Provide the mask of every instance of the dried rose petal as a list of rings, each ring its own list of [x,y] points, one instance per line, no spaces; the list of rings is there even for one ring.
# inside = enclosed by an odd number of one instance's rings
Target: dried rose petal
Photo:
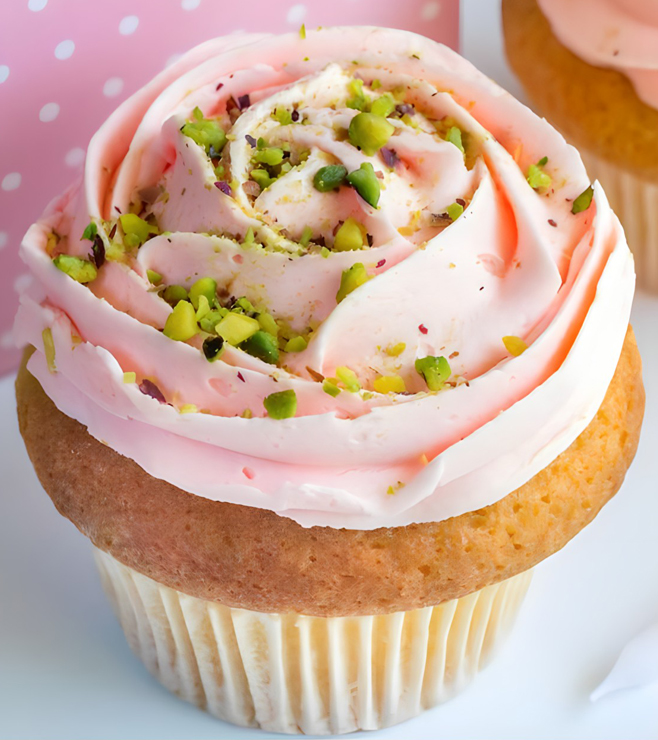
[[[242,382],[246,382],[242,374],[238,370],[237,376]]]
[[[252,136],[248,134],[244,136],[246,140],[249,143],[252,148],[256,148],[257,144],[257,140]]]
[[[100,268],[105,262],[105,247],[101,237],[97,234],[94,239],[92,246],[91,260],[95,264],[96,268]]]
[[[299,119],[300,115],[297,109],[293,109],[291,116],[293,122],[297,122]]]
[[[233,196],[233,192],[229,184],[225,181],[218,181],[213,184],[225,194],[231,197]]]
[[[261,192],[261,186],[253,180],[246,180],[242,185],[243,190],[247,195],[255,198],[259,196]]]
[[[387,260],[383,259],[376,264],[376,268],[380,268],[384,266]]]
[[[402,103],[396,106],[396,111],[400,116],[407,115],[411,116],[415,114],[415,107],[411,104]]]
[[[249,93],[244,95],[237,97],[237,106],[241,111],[251,106],[250,97]]]
[[[380,154],[384,163],[387,167],[391,169],[395,169],[400,160],[395,150],[386,147],[380,148]]]
[[[219,91],[224,85],[224,83],[223,82],[219,82],[216,87],[216,91]]]
[[[151,381],[147,379],[143,379],[139,386],[139,390],[144,394],[153,398],[162,404],[167,404],[166,400],[163,394],[157,386]]]
[[[418,328],[421,333],[425,335],[428,334],[428,329],[423,325],[425,324],[420,324]]]

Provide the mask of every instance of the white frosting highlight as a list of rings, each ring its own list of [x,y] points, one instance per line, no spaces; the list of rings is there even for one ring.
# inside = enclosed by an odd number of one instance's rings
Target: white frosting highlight
[[[561,43],[582,59],[595,66],[612,68],[626,75],[632,83],[641,100],[652,107],[658,109],[658,7],[654,0],[537,0],[542,12],[550,22],[553,31]]]
[[[632,259],[619,224],[597,184],[591,208],[574,216],[570,206],[589,183],[578,154],[549,126],[450,50],[414,34],[380,29],[348,28],[311,32],[305,41],[296,36],[217,39],[193,50],[118,109],[90,143],[83,187],[74,186],[28,231],[21,250],[37,284],[22,295],[15,336],[37,348],[28,366],[61,411],[85,424],[90,433],[159,478],[206,498],[270,509],[302,524],[367,529],[441,520],[494,503],[531,478],[571,444],[593,418],[615,370],[628,323],[634,283]],[[300,331],[317,326],[306,351],[288,355],[278,368],[229,346],[219,362],[207,363],[196,340],[175,343],[160,332],[171,309],[146,281],[146,270],[160,272],[166,284],[189,284],[210,274],[234,296],[245,295]],[[136,192],[162,184],[169,195],[153,207],[164,234],[147,241],[129,266],[107,261],[88,288],[55,269],[45,247],[52,229],[64,237],[58,250],[85,256],[90,244],[79,239],[90,218],[112,220],[129,209]],[[397,131],[390,141],[402,162],[391,171],[378,155],[367,157],[338,134],[358,112],[344,105],[347,84],[354,72],[367,81],[380,78],[384,90],[404,87],[418,127],[393,119]],[[196,106],[227,123],[233,198],[214,186],[215,175],[206,153],[178,130]],[[310,151],[309,157],[253,200],[240,186],[248,180],[252,152],[245,135]],[[351,171],[367,160],[382,176],[380,208],[373,209],[350,188],[320,194],[310,183],[319,166],[338,159]],[[307,224],[331,243],[336,225],[350,215],[363,223],[374,240],[370,249],[298,255],[295,241]],[[412,395],[344,392],[330,397],[307,369],[330,377],[342,364],[354,369],[365,389],[381,374],[400,373]],[[428,355],[450,356],[454,383],[438,393],[429,393],[413,362]],[[262,403],[267,394],[292,388],[299,399],[296,417],[283,420],[267,419]],[[372,278],[336,305],[336,294],[342,272],[361,261]],[[457,147],[436,135],[433,126],[448,115],[467,136],[470,167]],[[524,178],[529,166],[545,156],[553,184],[546,193],[533,190]],[[124,380],[124,371],[155,382],[169,403],[163,405]],[[251,95],[251,105],[232,126],[224,111],[229,96]],[[459,198],[467,204],[464,214],[450,225],[437,225],[432,217]],[[298,108],[308,122],[281,127],[270,114],[278,106]],[[44,328],[52,329],[57,373],[48,372],[41,335]],[[511,358],[501,339],[508,335],[523,337],[529,349]],[[267,247],[241,245],[229,235],[244,235],[250,226]],[[406,348],[395,358],[381,349],[402,342]],[[179,413],[189,403],[205,413]]]

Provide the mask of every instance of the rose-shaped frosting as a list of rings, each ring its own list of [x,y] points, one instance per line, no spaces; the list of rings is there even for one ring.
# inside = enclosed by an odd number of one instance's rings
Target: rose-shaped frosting
[[[658,4],[653,0],[538,0],[538,4],[560,42],[580,58],[595,66],[612,68],[626,75],[632,83],[639,98],[651,107],[658,109]]]
[[[28,366],[61,411],[86,425],[90,433],[154,475],[202,497],[274,510],[303,524],[363,529],[442,520],[495,502],[536,474],[572,443],[597,412],[620,356],[634,288],[633,263],[620,226],[598,184],[590,186],[579,156],[557,132],[449,49],[414,34],[375,28],[339,28],[286,36],[237,36],[211,41],[193,50],[119,108],[90,142],[83,182],[54,202],[26,236],[21,251],[36,280],[22,296],[16,337],[37,347]]]

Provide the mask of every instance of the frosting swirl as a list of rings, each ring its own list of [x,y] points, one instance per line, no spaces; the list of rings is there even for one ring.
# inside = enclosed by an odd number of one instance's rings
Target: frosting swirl
[[[622,72],[631,81],[639,98],[649,106],[658,109],[658,7],[653,0],[537,0],[542,12],[549,22],[553,31],[562,44],[583,60],[595,66],[606,67]]]
[[[310,31],[307,37],[233,36],[198,46],[121,106],[91,140],[83,180],[54,202],[24,238],[21,252],[36,281],[22,296],[15,330],[18,341],[37,347],[28,366],[61,411],[85,424],[89,432],[154,475],[199,496],[273,510],[306,525],[368,529],[449,518],[494,502],[526,481],[568,447],[594,416],[612,377],[626,331],[634,287],[633,264],[621,228],[598,184],[590,187],[581,159],[557,132],[449,49],[414,34],[373,27]]]

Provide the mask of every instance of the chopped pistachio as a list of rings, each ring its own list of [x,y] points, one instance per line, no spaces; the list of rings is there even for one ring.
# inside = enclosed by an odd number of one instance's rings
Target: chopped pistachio
[[[582,212],[588,209],[592,203],[593,195],[593,189],[591,185],[577,197],[574,200],[572,206],[572,212],[574,215]]]
[[[302,232],[302,234],[299,240],[299,244],[304,247],[308,246],[313,236],[313,229],[309,226],[305,226]]]
[[[132,384],[136,383],[136,373],[134,372],[124,372],[123,375],[123,383],[128,384]]]
[[[236,346],[240,344],[260,330],[260,326],[257,320],[240,313],[230,312],[219,321],[215,326],[215,330],[217,334],[225,339],[231,345]]]
[[[147,278],[151,284],[156,285],[160,284],[162,280],[162,275],[156,271],[148,269],[147,272]]]
[[[373,166],[370,162],[363,162],[358,170],[352,172],[346,177],[349,183],[367,203],[376,208],[378,204],[381,190],[380,183],[375,173]]]
[[[191,303],[182,300],[177,303],[172,312],[167,319],[163,331],[166,336],[176,341],[186,341],[196,335],[199,331],[196,320],[195,310]]]
[[[340,303],[343,299],[357,288],[366,283],[370,278],[363,263],[356,263],[342,272],[340,286],[336,296],[337,303]]]
[[[55,361],[55,347],[51,328],[49,327],[42,330],[42,339],[44,347],[44,354],[49,372],[54,374],[57,371]]]
[[[352,96],[347,100],[346,104],[348,108],[364,111],[368,105],[368,100],[363,91],[363,80],[354,77],[348,84],[348,90]]]
[[[219,336],[212,336],[206,338],[203,343],[202,348],[203,353],[206,359],[210,362],[217,360],[222,355],[225,348],[224,345],[224,339]]]
[[[456,146],[463,154],[465,151],[463,144],[462,135],[462,130],[455,126],[452,126],[448,131],[446,135],[446,140]]]
[[[165,288],[162,295],[165,301],[171,305],[174,306],[180,301],[188,299],[188,292],[183,286],[177,285],[170,285]]]
[[[221,151],[224,147],[227,141],[226,134],[220,126],[218,121],[214,120],[204,119],[200,110],[197,106],[192,114],[196,120],[183,125],[181,131],[184,135],[190,138],[203,148],[209,156],[211,153],[218,156]]]
[[[260,328],[275,337],[277,337],[279,332],[279,328],[275,320],[272,315],[265,311],[263,311],[258,314],[257,318]]]
[[[264,399],[263,404],[267,413],[270,418],[279,420],[294,417],[297,409],[297,398],[294,390],[287,390],[274,393],[269,395]]]
[[[394,357],[398,357],[403,353],[406,348],[406,345],[403,341],[394,345],[387,347],[385,351],[387,355]]]
[[[200,318],[197,319],[202,330],[208,333],[214,333],[216,324],[229,312],[225,309],[211,309]]]
[[[216,302],[217,283],[213,278],[205,277],[198,280],[191,286],[189,293],[189,299],[196,310],[199,308],[199,300],[200,296],[205,296],[210,307],[214,306]]]
[[[446,208],[446,212],[452,221],[454,221],[461,216],[464,211],[464,207],[459,203],[455,203],[451,204]]]
[[[274,118],[282,125],[289,125],[293,123],[292,116],[291,112],[284,108],[277,107],[273,114]]]
[[[347,175],[347,169],[342,165],[328,165],[319,169],[314,175],[313,182],[315,189],[321,192],[326,192],[337,189],[345,182]]]
[[[210,303],[205,295],[201,294],[198,298],[198,306],[196,312],[196,319],[199,324],[210,312],[211,308]]]
[[[355,147],[359,148],[368,156],[374,155],[381,147],[385,146],[395,129],[393,125],[386,119],[381,116],[371,113],[361,112],[354,117],[350,123],[348,131],[349,140]]]
[[[307,340],[303,336],[299,335],[288,340],[284,348],[285,351],[291,353],[296,353],[304,351],[308,345]]]
[[[85,240],[94,241],[97,234],[97,224],[94,222],[90,222],[84,230],[82,235],[81,240]]]
[[[260,359],[269,364],[277,364],[279,357],[279,351],[276,338],[269,333],[260,329],[239,345],[239,348],[251,355]]]
[[[243,412],[241,416],[241,417],[245,419],[249,419],[253,418],[253,414],[251,410],[252,409],[246,408]]]
[[[269,147],[256,151],[253,156],[253,160],[256,162],[271,166],[279,165],[283,161],[284,155],[283,149],[279,147]]]
[[[306,40],[306,31],[305,24],[302,24],[299,31],[300,38],[304,40],[305,38]]]
[[[386,118],[394,112],[396,107],[396,102],[391,93],[385,93],[371,103],[370,113]]]
[[[333,251],[349,251],[362,249],[367,243],[367,235],[365,227],[353,218],[349,217],[340,227],[336,233],[334,238]]]
[[[275,181],[264,168],[256,168],[250,172],[250,178],[258,184],[264,190],[267,188]]]
[[[124,241],[128,247],[140,247],[150,236],[160,233],[157,228],[135,214],[130,213],[120,215],[119,220],[124,233]]]
[[[247,230],[241,245],[245,246],[249,246],[255,242],[255,236],[253,228],[250,226]]]
[[[543,171],[543,166],[548,162],[548,158],[544,157],[536,164],[531,164],[528,169],[527,176],[527,180],[529,184],[533,189],[537,190],[549,188],[552,183],[551,177]]]
[[[344,366],[338,366],[335,371],[336,377],[344,386],[347,391],[351,393],[356,393],[361,389],[361,385],[355,372],[348,367]]]
[[[391,485],[389,485],[387,489],[387,495],[393,495],[395,494],[395,490],[393,486]]]
[[[326,259],[327,258],[328,258],[331,252],[330,251],[326,246],[323,246],[320,251],[321,257]]]
[[[178,410],[180,414],[198,413],[198,407],[194,404],[183,404]]]
[[[98,274],[96,266],[90,261],[73,256],[64,254],[60,254],[53,260],[53,264],[60,270],[79,283],[85,284],[94,280]]]
[[[391,393],[402,393],[406,391],[406,387],[403,378],[398,375],[393,375],[389,376],[381,376],[375,379],[373,385],[375,391],[382,394]]]
[[[337,385],[337,379],[333,378],[331,379],[325,379],[322,383],[322,390],[329,395],[333,397],[337,396],[341,393],[341,389]]]
[[[380,80],[376,78],[374,78],[370,86],[372,90],[376,90],[380,88],[381,88],[382,84]]]
[[[503,343],[507,351],[514,356],[520,356],[527,349],[527,345],[525,341],[519,337],[511,335],[509,335],[502,338]]]
[[[446,380],[448,380],[451,374],[451,369],[447,359],[442,356],[429,356],[415,360],[415,369],[424,379],[430,391],[438,391],[442,389]]]

